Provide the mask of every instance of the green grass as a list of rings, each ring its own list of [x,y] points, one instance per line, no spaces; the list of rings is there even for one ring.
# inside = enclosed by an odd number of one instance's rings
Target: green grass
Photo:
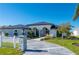
[[[77,38],[79,38],[79,36],[74,36]]]
[[[3,42],[2,44],[2,48],[0,48],[0,55],[21,55],[22,53],[22,51],[17,48],[19,47],[18,44],[16,44],[16,48],[13,48],[13,44],[8,42]]]
[[[71,44],[74,43],[79,43],[79,40],[71,40],[59,38],[52,38],[54,39],[45,40],[48,42],[57,44],[65,47],[69,49],[75,53],[75,54],[79,55],[79,47]]]
[[[21,51],[13,48],[0,48],[0,55],[21,55],[23,53]]]
[[[2,47],[11,48],[13,48],[13,43],[9,42],[3,42],[2,45]],[[19,48],[19,44],[17,42],[16,44],[16,48]]]

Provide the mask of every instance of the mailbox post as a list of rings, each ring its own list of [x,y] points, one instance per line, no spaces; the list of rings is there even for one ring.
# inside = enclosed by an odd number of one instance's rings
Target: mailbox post
[[[23,35],[22,35],[18,38],[21,38],[19,40],[20,44],[20,48],[23,52],[24,51],[27,49],[27,37]]]
[[[25,35],[25,28],[23,28],[23,35],[20,35],[19,39],[20,37],[19,43],[20,41],[20,48],[22,51],[26,51],[27,47],[27,31]]]

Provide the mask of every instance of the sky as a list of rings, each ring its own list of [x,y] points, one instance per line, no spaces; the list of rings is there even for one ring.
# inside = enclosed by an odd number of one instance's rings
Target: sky
[[[76,27],[79,27],[79,17],[78,20],[74,21],[73,20],[73,15],[74,15],[77,4],[76,4],[62,3],[64,4],[60,3],[59,4],[57,3],[58,4],[54,3],[18,3],[20,4],[16,3],[17,4],[13,3],[5,3],[3,4],[4,3],[0,4],[0,25],[12,25],[23,24],[23,25],[39,22],[47,22],[52,23],[58,25],[63,23],[70,22],[71,24],[72,25]]]

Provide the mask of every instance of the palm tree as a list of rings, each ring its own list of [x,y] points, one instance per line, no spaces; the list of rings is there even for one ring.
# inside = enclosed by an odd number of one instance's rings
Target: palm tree
[[[79,3],[76,8],[75,13],[73,19],[74,20],[76,20],[78,18],[79,14]]]
[[[71,26],[69,22],[67,23],[62,24],[57,28],[59,29],[57,29],[60,34],[62,35],[62,39],[64,34],[69,35],[69,32],[72,26]]]

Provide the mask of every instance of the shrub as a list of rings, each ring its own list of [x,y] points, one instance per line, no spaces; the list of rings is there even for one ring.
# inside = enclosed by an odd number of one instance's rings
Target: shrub
[[[18,33],[14,33],[14,36],[18,36]]]
[[[70,36],[66,38],[73,40],[78,40],[79,38],[75,36]]]
[[[9,33],[5,33],[5,36],[9,36]]]
[[[29,31],[27,36],[30,38],[33,38],[34,37],[34,33],[31,31]]]
[[[71,44],[73,45],[78,44],[74,42],[74,43]]]
[[[14,32],[14,36],[18,36],[18,33],[16,29]]]

